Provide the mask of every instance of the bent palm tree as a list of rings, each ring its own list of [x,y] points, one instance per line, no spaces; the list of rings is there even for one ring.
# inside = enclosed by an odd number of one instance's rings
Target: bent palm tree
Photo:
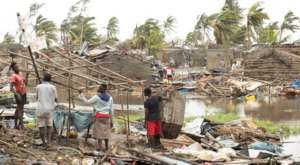
[[[11,34],[7,32],[4,36],[2,43],[2,44],[6,44],[9,45],[15,43],[15,39]]]
[[[198,31],[200,32],[202,37],[201,37],[204,42],[207,39],[205,38],[206,36],[209,41],[209,34],[211,22],[213,18],[214,17],[210,17],[205,14],[207,13],[203,13],[199,18],[198,16],[198,20],[194,29],[196,30],[194,31]]]
[[[259,43],[271,44],[275,44],[278,43],[279,29],[278,22],[272,22],[274,23],[270,23],[265,27],[260,30],[258,39]]]
[[[107,32],[107,42],[113,42],[117,40],[117,35],[119,31],[119,21],[117,17],[113,17],[109,19],[108,24],[106,28]]]
[[[261,6],[262,3],[260,2],[258,2],[251,6],[248,12],[246,19],[246,25],[247,47],[249,48],[251,45],[251,37],[253,40],[257,40],[255,39],[257,35],[259,28],[260,30],[263,24],[266,19],[269,19],[268,14],[264,12],[264,8],[262,7]]]
[[[293,12],[291,11],[289,11],[285,16],[280,28],[280,33],[279,40],[281,43],[283,34],[284,31],[289,31],[294,32],[300,29],[300,27],[297,23],[296,25],[295,23],[297,20],[299,24],[299,17],[295,16]]]
[[[61,26],[62,28],[61,30],[65,32],[71,39],[74,43],[79,44],[80,44],[82,39],[90,43],[95,44],[99,43],[101,39],[99,35],[97,35],[97,28],[95,27],[95,23],[93,22],[95,18],[93,17],[75,16],[77,17],[72,18],[71,17],[69,21],[67,20],[65,20]]]
[[[169,16],[163,23],[164,34],[167,34],[174,31],[176,20],[176,18],[172,16]]]
[[[45,37],[47,45],[50,46],[53,42],[57,41],[57,35],[56,37],[57,28],[54,22],[50,20],[49,20],[41,15],[39,15],[36,20],[36,22],[34,28],[35,31],[37,36],[41,37]]]

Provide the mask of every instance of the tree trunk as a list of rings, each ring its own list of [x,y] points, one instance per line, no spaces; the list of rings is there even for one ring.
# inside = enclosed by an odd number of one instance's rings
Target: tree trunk
[[[280,31],[279,41],[278,42],[280,43],[282,39],[283,32],[283,28],[281,26]]]
[[[251,39],[250,34],[250,24],[247,20],[247,25],[246,29],[247,33],[247,41],[246,45],[247,49],[250,49],[251,43],[250,37]]]

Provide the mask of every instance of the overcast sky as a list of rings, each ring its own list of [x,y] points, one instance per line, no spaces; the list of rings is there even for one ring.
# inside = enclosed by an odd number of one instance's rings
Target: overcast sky
[[[211,14],[219,11],[223,5],[225,0],[92,0],[88,6],[88,15],[96,17],[96,23],[100,33],[104,34],[104,28],[109,18],[115,16],[119,18],[120,24],[120,33],[119,35],[122,40],[130,37],[136,24],[142,24],[146,19],[151,17],[156,19],[163,20],[170,16],[174,16],[177,20],[175,32],[171,34],[171,38],[184,38],[188,32],[192,31],[196,21],[197,16],[204,12]],[[0,40],[2,40],[3,36],[6,32],[9,32],[15,36],[18,26],[17,24],[16,13],[19,12],[22,14],[28,13],[29,7],[33,2],[45,3],[45,5],[40,12],[46,17],[54,21],[59,25],[63,19],[67,17],[67,14],[71,5],[75,3],[78,0],[8,0],[2,2],[0,6],[0,18],[1,22],[0,29]],[[261,0],[264,4],[265,9],[269,14],[272,21],[282,21],[284,15],[291,9],[296,15],[300,16],[299,6],[300,2],[299,0]],[[249,6],[258,1],[254,0],[239,0],[241,7],[246,10]],[[298,39],[300,35],[297,33],[293,38]]]

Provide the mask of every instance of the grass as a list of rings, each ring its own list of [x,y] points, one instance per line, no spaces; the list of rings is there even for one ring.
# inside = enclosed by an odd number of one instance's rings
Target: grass
[[[184,120],[184,125],[191,122],[199,117],[195,116],[189,116],[191,117],[186,117]]]
[[[118,131],[119,132],[123,132],[125,128],[125,121],[127,124],[126,120],[127,121],[127,115],[123,116],[116,116],[114,117],[114,121],[116,124],[116,128]],[[132,122],[144,119],[144,114],[129,114],[129,121],[133,121]],[[123,120],[124,118],[125,120]]]
[[[284,136],[288,136],[298,134],[300,133],[300,127],[291,127],[285,124],[277,123],[272,122],[272,121],[256,119],[253,119],[254,123],[259,127],[261,127],[267,130],[267,132],[274,134],[279,133],[283,134]],[[208,115],[204,117],[212,121],[220,123],[226,123],[235,120],[239,119],[239,117],[238,115],[233,113],[229,113],[225,114],[226,113],[216,113],[218,114]],[[187,123],[193,120],[198,117],[190,117],[185,119],[185,123]]]
[[[239,119],[239,116],[233,113],[229,113],[225,114],[226,113],[215,113],[217,114],[212,114],[205,116],[205,118],[210,120],[213,121],[220,123],[225,123],[235,120]]]
[[[291,127],[285,124],[275,123],[271,121],[265,120],[261,120],[255,119],[254,122],[258,127],[261,127],[266,129],[269,133],[273,133],[273,134],[277,133],[281,133],[285,136],[293,135],[298,134],[300,133],[300,127]]]

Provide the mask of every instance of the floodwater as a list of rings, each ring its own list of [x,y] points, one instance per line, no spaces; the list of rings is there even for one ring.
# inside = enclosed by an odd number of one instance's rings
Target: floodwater
[[[290,98],[282,97],[270,98],[268,97],[262,98],[258,101],[249,101],[247,102],[239,100],[231,100],[222,98],[216,99],[206,99],[204,98],[200,99],[190,98],[187,95],[186,104],[186,108],[185,117],[196,116],[204,116],[208,114],[221,113],[235,113],[241,117],[248,117],[255,118],[272,121],[276,123],[283,123],[288,125],[292,127],[296,126],[300,126],[300,98]],[[284,143],[283,147],[286,153],[291,154],[298,159],[300,156],[300,135],[295,136],[291,136],[283,140],[288,143]]]

